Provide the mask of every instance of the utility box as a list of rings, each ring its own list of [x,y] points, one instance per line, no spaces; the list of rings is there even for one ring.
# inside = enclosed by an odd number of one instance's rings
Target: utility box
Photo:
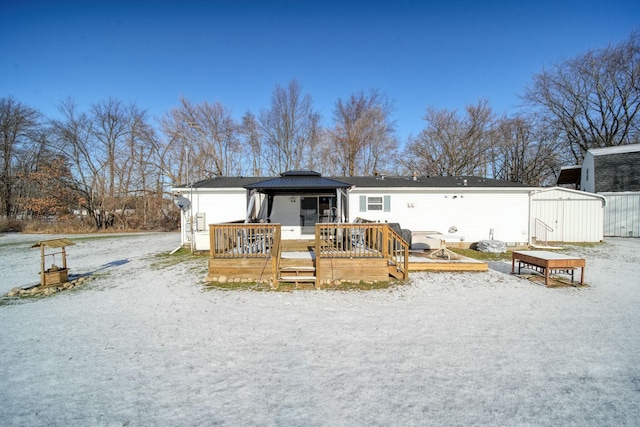
[[[205,231],[206,229],[205,213],[197,213],[196,216],[196,231]]]

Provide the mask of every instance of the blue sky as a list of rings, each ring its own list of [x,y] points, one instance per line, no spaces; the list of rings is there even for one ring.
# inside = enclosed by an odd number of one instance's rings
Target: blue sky
[[[111,97],[136,104],[157,119],[178,105],[181,95],[194,103],[218,101],[230,108],[238,120],[248,109],[256,114],[269,107],[273,87],[297,78],[305,93],[310,94],[326,125],[331,123],[335,101],[355,92],[375,88],[396,102],[395,117],[401,141],[421,130],[426,107],[463,111],[465,106],[486,98],[497,114],[515,114],[525,88],[543,68],[593,49],[618,43],[640,28],[640,2],[636,0],[583,1],[470,1],[466,0],[436,1],[240,1],[14,1],[0,0],[0,97],[11,96],[55,119],[57,105],[66,98],[72,98],[84,112],[91,104]]]

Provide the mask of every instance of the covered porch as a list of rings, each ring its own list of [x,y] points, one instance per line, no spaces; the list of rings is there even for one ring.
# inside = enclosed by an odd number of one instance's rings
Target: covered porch
[[[243,187],[247,190],[247,207],[245,223],[276,223],[281,224],[282,240],[301,239],[313,239],[315,234],[315,224],[320,223],[340,223],[349,222],[347,194],[350,184],[322,177],[319,173],[312,171],[290,171],[284,173],[279,177],[250,184]]]

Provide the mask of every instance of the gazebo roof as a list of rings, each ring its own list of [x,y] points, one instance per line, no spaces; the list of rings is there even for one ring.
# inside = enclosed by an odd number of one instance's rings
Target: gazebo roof
[[[244,188],[251,190],[253,189],[266,194],[279,194],[295,192],[297,193],[304,192],[333,191],[339,188],[350,188],[351,184],[322,177],[320,173],[313,171],[290,171],[283,173],[279,177],[244,185]]]

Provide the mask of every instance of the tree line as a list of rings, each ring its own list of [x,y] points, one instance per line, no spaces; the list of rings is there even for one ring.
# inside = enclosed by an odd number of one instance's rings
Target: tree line
[[[394,122],[395,103],[377,89],[356,92],[337,100],[328,125],[313,107],[313,101],[297,80],[274,86],[270,106],[257,112],[248,111],[238,119],[220,102],[195,104],[182,97],[179,106],[166,113],[157,125],[140,107],[112,98],[100,101],[81,111],[71,98],[59,104],[60,119],[50,120],[33,108],[9,96],[0,99],[0,218],[11,219],[67,218],[89,222],[93,228],[144,229],[175,228],[179,214],[170,195],[170,187],[189,184],[206,178],[228,176],[274,176],[287,170],[312,169],[330,176],[354,176],[378,173],[441,176],[475,175],[537,186],[553,184],[562,165],[579,164],[589,148],[639,143],[640,75],[640,40],[636,33],[617,45],[590,51],[537,73],[522,96],[522,107],[513,116],[497,116],[486,99],[467,106],[462,112],[429,106],[425,109],[423,130],[400,142]]]

